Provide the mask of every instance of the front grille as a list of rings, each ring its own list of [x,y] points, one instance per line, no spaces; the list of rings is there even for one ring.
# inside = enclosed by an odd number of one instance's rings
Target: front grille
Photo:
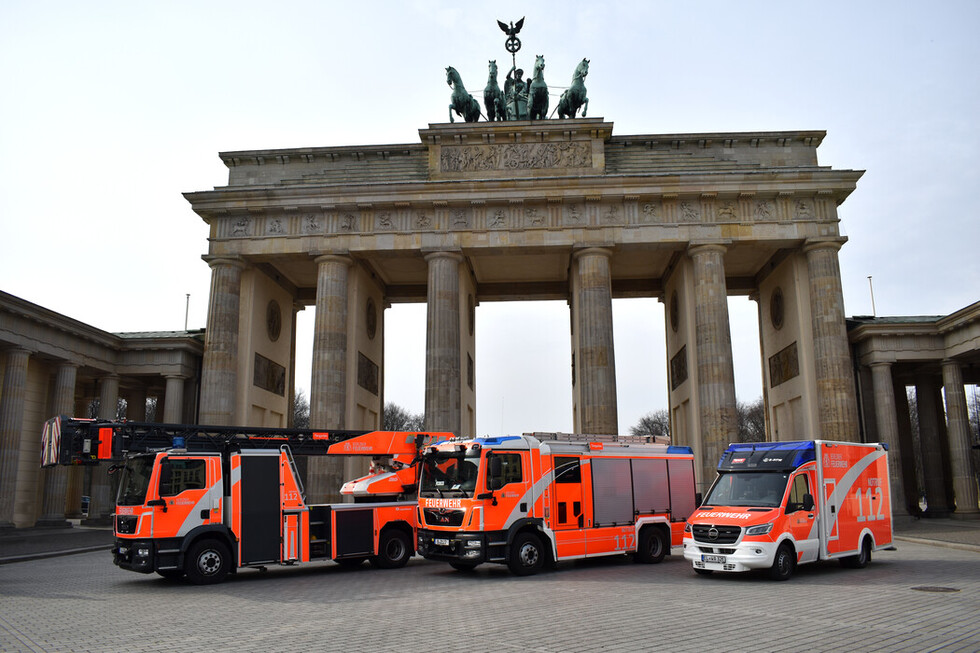
[[[713,545],[733,544],[739,539],[742,529],[738,526],[717,526],[696,524],[692,529],[695,541]]]
[[[137,517],[133,516],[116,516],[115,529],[118,534],[134,534],[136,531],[137,521]]]
[[[465,510],[454,510],[439,508],[428,508],[423,510],[424,521],[427,525],[438,526],[461,526],[465,514]]]

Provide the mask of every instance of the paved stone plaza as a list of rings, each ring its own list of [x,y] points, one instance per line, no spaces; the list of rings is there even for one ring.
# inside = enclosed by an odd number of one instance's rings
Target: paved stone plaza
[[[333,563],[245,572],[218,586],[199,587],[117,570],[103,551],[0,566],[0,651],[263,651],[338,650],[343,652],[454,650],[467,651],[745,651],[977,651],[980,647],[980,552],[899,541],[899,551],[878,553],[869,568],[849,571],[832,562],[801,567],[790,581],[778,584],[756,575],[697,577],[679,554],[651,567],[610,559],[571,564],[535,577],[513,578],[504,567],[485,566],[468,575],[416,558],[402,570],[345,569]],[[920,591],[916,586],[957,591]]]

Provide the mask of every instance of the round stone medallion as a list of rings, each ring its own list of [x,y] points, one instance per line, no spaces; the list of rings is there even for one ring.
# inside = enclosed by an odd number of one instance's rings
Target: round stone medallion
[[[266,319],[266,324],[268,337],[273,342],[277,341],[281,333],[282,319],[282,315],[280,306],[276,300],[272,300],[267,304]]]

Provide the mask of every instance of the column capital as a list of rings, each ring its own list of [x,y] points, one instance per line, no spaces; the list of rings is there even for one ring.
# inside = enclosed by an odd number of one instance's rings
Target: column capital
[[[353,260],[348,255],[339,253],[328,253],[324,254],[316,254],[314,260],[314,261],[318,266],[324,263],[340,263],[349,267],[353,264]]]
[[[833,237],[824,237],[810,238],[806,239],[801,250],[805,253],[822,249],[832,249],[836,252],[840,250],[843,245],[848,241],[847,237],[843,236],[837,236]]]
[[[430,262],[432,260],[442,258],[447,258],[459,263],[463,262],[464,258],[461,252],[453,250],[438,250],[425,253],[423,257],[426,262]]]
[[[891,361],[874,360],[866,364],[870,368],[884,368],[889,369],[893,366],[893,362]]]
[[[226,256],[202,255],[202,259],[213,269],[220,266],[233,266],[242,269],[246,268],[247,266],[246,262],[239,256]]]
[[[573,260],[576,260],[581,257],[587,255],[592,256],[596,255],[603,256],[608,259],[612,257],[613,252],[610,248],[590,246],[579,249],[573,250]]]
[[[688,245],[687,252],[689,256],[707,252],[718,252],[722,254],[726,253],[732,241],[725,240],[723,241],[693,241]]]

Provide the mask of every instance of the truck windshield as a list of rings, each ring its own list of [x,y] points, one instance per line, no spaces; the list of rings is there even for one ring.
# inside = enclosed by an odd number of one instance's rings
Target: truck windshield
[[[780,505],[788,479],[788,474],[776,472],[741,472],[737,473],[722,473],[716,480],[701,506],[727,506],[776,508]]]
[[[467,497],[471,496],[476,487],[476,481],[479,468],[479,452],[438,452],[426,454],[423,459],[420,483],[420,497]]]
[[[156,455],[141,455],[127,459],[122,467],[122,473],[116,503],[121,506],[132,506],[144,504]]]

